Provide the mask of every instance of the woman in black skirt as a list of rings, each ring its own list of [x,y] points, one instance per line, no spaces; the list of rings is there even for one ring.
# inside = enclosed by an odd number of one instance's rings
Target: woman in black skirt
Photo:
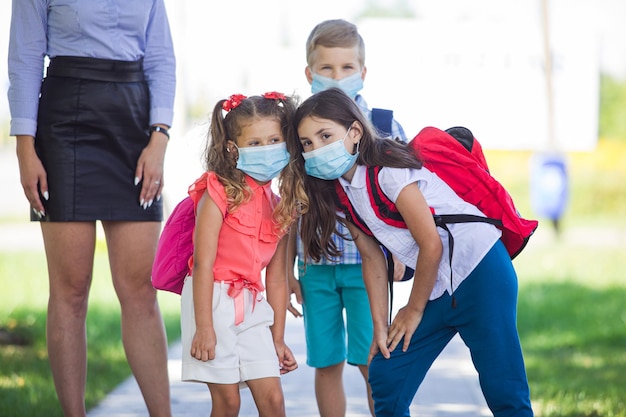
[[[175,83],[175,60],[164,0],[113,1],[13,0],[9,52],[11,135],[16,136],[21,182],[32,210],[31,220],[40,221],[47,258],[50,292],[47,321],[47,345],[52,374],[61,406],[66,416],[85,416],[84,395],[87,371],[86,314],[93,267],[97,220],[101,221],[105,233],[113,282],[121,306],[123,342],[129,364],[139,384],[151,416],[171,416],[167,364],[167,343],[155,291],[151,284],[150,274],[162,219],[163,163],[172,120]]]

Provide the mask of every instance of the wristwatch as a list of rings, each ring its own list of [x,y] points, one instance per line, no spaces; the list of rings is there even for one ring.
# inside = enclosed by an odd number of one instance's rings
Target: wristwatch
[[[150,133],[155,132],[159,132],[165,135],[167,137],[168,141],[170,137],[168,129],[165,128],[160,126],[151,126],[150,129]]]

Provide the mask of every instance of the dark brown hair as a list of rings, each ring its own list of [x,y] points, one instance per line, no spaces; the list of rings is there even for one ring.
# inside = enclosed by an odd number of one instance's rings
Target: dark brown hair
[[[411,147],[402,142],[377,136],[376,131],[355,102],[338,88],[332,88],[313,95],[303,102],[296,111],[294,121],[296,129],[304,118],[310,117],[331,120],[343,126],[347,129],[356,121],[363,127],[363,133],[358,145],[359,154],[356,161],[357,165],[421,169],[422,164]],[[332,240],[332,234],[336,232],[336,221],[345,222],[343,218],[337,215],[336,193],[334,181],[325,181],[305,174],[305,187],[309,202],[308,211],[303,214],[300,229],[305,255],[318,262],[322,257],[330,258],[338,255],[338,251]],[[300,153],[304,151],[298,139],[296,145],[290,151]],[[302,160],[296,167],[304,172],[304,164]]]

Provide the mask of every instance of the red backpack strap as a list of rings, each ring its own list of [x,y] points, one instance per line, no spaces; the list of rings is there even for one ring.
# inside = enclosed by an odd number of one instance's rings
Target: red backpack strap
[[[345,191],[338,180],[335,180],[335,190],[336,204],[339,209],[343,212],[347,220],[352,223],[356,226],[362,231],[369,236],[373,236],[372,232],[369,229],[365,223],[358,214],[352,205]]]
[[[397,208],[395,205],[382,190],[379,183],[378,178],[379,173],[382,167],[378,166],[368,166],[366,172],[366,182],[368,193],[370,197],[372,207],[377,217],[390,225],[400,228],[408,228]]]

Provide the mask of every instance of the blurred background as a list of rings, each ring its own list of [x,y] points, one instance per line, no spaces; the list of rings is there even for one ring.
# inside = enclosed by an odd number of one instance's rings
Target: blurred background
[[[320,0],[309,6],[286,0],[207,2],[199,0],[165,0],[176,47],[178,79],[176,115],[168,157],[167,192],[177,201],[201,169],[199,155],[210,111],[217,100],[236,92],[252,94],[276,90],[306,98],[311,92],[304,76],[306,38],[314,25],[328,18],[344,18],[357,24],[365,41],[367,74],[363,95],[371,106],[392,109],[410,137],[414,136],[424,126],[431,125],[443,128],[455,125],[469,126],[486,149],[582,151],[594,151],[599,135],[600,85],[602,75],[618,80],[626,80],[626,2],[622,0],[539,0],[531,1],[499,0],[350,0],[342,1]],[[6,56],[11,2],[5,0],[0,8],[0,56]],[[6,143],[9,117],[7,99],[1,99],[0,107],[0,143]],[[5,98],[8,82],[5,65],[0,67],[0,80]],[[549,92],[546,83],[546,65],[552,67]],[[175,166],[185,159],[184,169]],[[544,3],[548,20],[544,20]]]
[[[367,74],[362,94],[370,106],[390,109],[411,138],[424,126],[448,127],[461,124],[470,128],[483,145],[492,174],[508,189],[523,217],[540,219],[540,227],[514,263],[519,276],[519,328],[536,415],[544,417],[626,417],[626,307],[626,284],[623,278],[626,262],[626,0],[320,0],[306,3],[286,0],[240,1],[166,0],[176,50],[178,79],[175,119],[166,157],[164,197],[167,211],[186,195],[187,187],[203,170],[201,158],[210,113],[216,101],[237,92],[249,95],[277,90],[305,99],[311,92],[304,75],[306,38],[315,25],[325,19],[343,18],[357,24],[365,42]],[[29,208],[20,186],[14,139],[9,137],[6,64],[11,1],[0,1],[0,71],[0,278],[0,337],[5,329],[14,337],[7,347],[0,339],[0,416],[61,416],[50,379],[45,344],[47,281],[39,225],[29,222]],[[88,324],[90,358],[87,403],[92,406],[130,374],[119,340],[119,307],[110,283],[105,244],[98,242]],[[179,296],[159,294],[170,342],[179,336]]]

